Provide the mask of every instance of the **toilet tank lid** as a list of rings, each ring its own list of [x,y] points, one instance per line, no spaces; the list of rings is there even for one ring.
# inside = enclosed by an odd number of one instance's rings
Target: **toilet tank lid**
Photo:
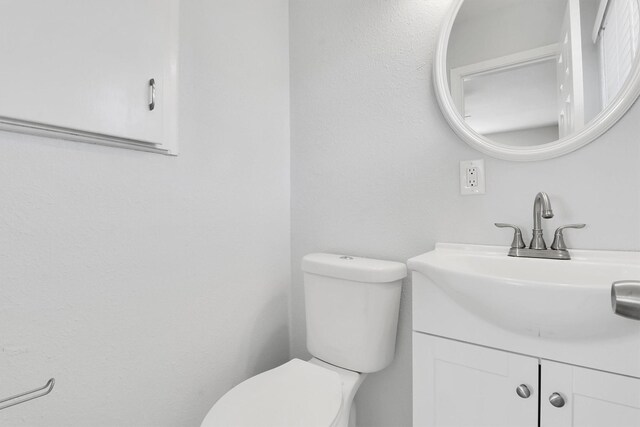
[[[322,253],[312,253],[303,257],[302,264],[302,271],[308,273],[354,281],[376,283],[388,283],[403,279],[407,274],[407,269],[404,263],[351,256],[346,255]]]

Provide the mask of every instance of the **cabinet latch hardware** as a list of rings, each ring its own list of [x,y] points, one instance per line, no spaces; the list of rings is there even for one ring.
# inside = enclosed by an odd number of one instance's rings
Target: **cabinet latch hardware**
[[[149,80],[149,102],[148,106],[150,111],[153,111],[155,107],[156,90],[156,86],[155,79],[153,79],[153,78]]]

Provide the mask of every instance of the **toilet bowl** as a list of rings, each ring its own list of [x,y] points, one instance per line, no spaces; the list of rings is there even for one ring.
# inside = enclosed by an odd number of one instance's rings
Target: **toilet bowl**
[[[255,427],[259,426],[270,427],[345,427],[355,424],[349,423],[349,419],[356,420],[352,401],[357,391],[367,374],[362,374],[336,367],[316,359],[305,361],[294,359],[285,364],[244,381],[225,394],[211,409],[202,423],[201,427]]]
[[[308,361],[294,359],[282,365],[248,379],[234,387],[219,399],[206,415],[200,427],[355,427],[355,396],[366,375],[383,369],[393,361],[402,280],[406,275],[406,264],[394,262],[322,253],[306,255],[303,259],[307,332],[307,347],[313,358]]]

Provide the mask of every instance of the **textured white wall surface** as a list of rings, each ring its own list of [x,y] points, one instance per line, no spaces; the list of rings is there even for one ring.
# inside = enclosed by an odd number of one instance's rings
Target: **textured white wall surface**
[[[39,386],[52,376],[58,381],[52,395],[0,412],[0,426],[199,426],[212,403],[237,382],[288,360],[288,305],[290,265],[289,234],[289,133],[288,1],[284,0],[215,1],[183,0],[181,10],[180,157],[171,157],[0,132],[0,398]]]
[[[455,136],[440,113],[431,84],[431,65],[440,23],[452,0],[330,0],[322,1],[292,0],[290,11],[292,118],[292,351],[294,356],[305,356],[305,342],[302,276],[299,270],[301,256],[312,251],[332,251],[400,261],[432,249],[437,241],[509,245],[512,235],[493,226],[495,221],[518,223],[530,234],[533,199],[538,190],[549,193],[557,217],[544,223],[548,240],[555,225],[577,222],[587,222],[588,228],[567,233],[569,247],[640,250],[640,188],[637,184],[636,167],[640,159],[640,106],[635,105],[613,129],[586,147],[564,157],[529,164],[491,159],[472,149]],[[391,368],[368,377],[357,397],[359,426],[411,426],[411,292],[407,279],[401,311],[397,355]],[[458,161],[485,158],[487,173],[487,194],[482,196],[459,196]]]
[[[452,0],[290,0],[231,1],[181,0],[180,156],[176,158],[1,132],[0,136],[0,397],[38,386],[53,375],[58,382],[51,396],[0,412],[1,426],[197,426],[213,402],[239,381],[288,360],[290,343],[293,356],[306,357],[301,259],[309,251],[332,251],[400,261],[432,249],[436,241],[509,244],[511,235],[492,226],[495,221],[514,222],[530,229],[533,197],[540,189],[549,192],[557,217],[544,223],[548,232],[561,223],[586,222],[589,227],[566,235],[571,247],[640,250],[640,195],[635,171],[640,158],[640,107],[635,106],[617,126],[589,146],[564,157],[543,162],[519,163],[486,158],[487,195],[459,196],[458,161],[485,157],[460,141],[447,126],[437,106],[431,84],[431,63],[440,23]],[[368,377],[357,397],[359,426],[411,426],[411,295],[408,279],[404,289],[396,359],[389,369]],[[289,219],[289,82],[291,87],[291,225]],[[288,304],[291,291],[292,333],[288,335]]]

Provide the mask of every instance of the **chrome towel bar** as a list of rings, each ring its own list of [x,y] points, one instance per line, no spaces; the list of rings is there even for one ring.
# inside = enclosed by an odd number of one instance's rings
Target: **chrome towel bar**
[[[34,399],[42,397],[48,394],[53,390],[55,383],[55,379],[51,378],[43,387],[29,391],[9,397],[0,401],[0,410],[2,410],[16,405],[21,404]]]

